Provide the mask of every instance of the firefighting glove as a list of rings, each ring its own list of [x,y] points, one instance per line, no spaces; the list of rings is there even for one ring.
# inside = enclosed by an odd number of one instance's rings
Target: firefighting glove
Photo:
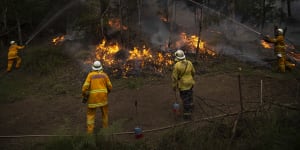
[[[270,40],[269,36],[265,35],[263,35],[262,38],[264,41],[269,42],[270,42]]]

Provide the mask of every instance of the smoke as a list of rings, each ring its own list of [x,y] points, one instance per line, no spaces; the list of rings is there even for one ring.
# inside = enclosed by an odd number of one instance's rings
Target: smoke
[[[158,27],[156,31],[151,37],[151,43],[155,46],[165,46],[167,43],[169,36],[170,33],[169,32],[167,28],[162,24],[158,24],[157,27]]]
[[[205,41],[208,47],[218,52],[223,54],[232,56],[242,60],[264,64],[263,60],[267,57],[269,57],[272,52],[271,50],[265,51],[260,47],[260,38],[253,28],[245,28],[249,26],[244,25],[240,25],[230,19],[226,19],[226,17],[222,16],[214,11],[207,9],[203,9],[203,17],[207,19],[203,21],[203,25],[206,25],[205,28],[202,28],[201,39]],[[149,36],[151,44],[155,46],[164,46],[168,43],[170,38],[172,40],[173,44],[171,48],[181,48],[182,44],[181,45],[179,40],[175,46],[173,42],[180,39],[180,33],[183,32],[187,33],[189,35],[196,35],[199,31],[197,22],[195,22],[195,14],[194,9],[189,6],[187,6],[185,2],[181,1],[176,1],[175,10],[174,8],[174,4],[172,4],[168,7],[169,11],[170,23],[174,23],[171,31],[171,24],[164,22],[158,18],[162,16],[157,15],[159,10],[163,9],[161,3],[166,4],[166,1],[160,1],[150,0],[143,6],[142,19],[142,28],[143,32]],[[218,22],[209,24],[207,18],[217,18]]]
[[[165,49],[168,44],[170,39],[175,40],[180,39],[180,33],[178,29],[176,28],[178,27],[183,28],[179,30],[189,30],[193,31],[195,26],[194,27],[193,19],[192,15],[189,9],[184,2],[177,2],[176,5],[176,13],[173,8],[174,4],[170,4],[168,7],[169,11],[173,11],[172,14],[169,14],[169,22],[164,22],[161,18],[167,17],[161,15],[163,10],[167,7],[167,0],[160,1],[154,0],[149,0],[144,2],[142,13],[142,31],[149,37],[151,44],[155,47],[160,47],[162,51],[163,50],[166,50]],[[171,31],[170,31],[171,26],[173,26]]]
[[[260,42],[261,38],[257,33],[255,28],[251,27],[251,25],[241,25],[238,20],[233,20],[223,15],[219,12],[208,8],[203,8],[203,26],[201,34],[201,39],[205,42],[207,47],[217,52],[225,55],[232,56],[243,61],[249,61],[264,65],[265,65],[264,59],[274,58],[272,49],[263,49]],[[173,4],[168,5],[169,13],[169,18],[172,24],[162,21],[161,16],[167,5],[167,0],[146,0],[148,1],[143,1],[141,22],[141,28],[143,35],[147,37],[149,41],[155,48],[160,47],[161,50],[165,50],[167,44],[169,44],[170,38],[173,43],[170,48],[183,48],[179,46],[175,46],[174,41],[179,40],[181,31],[191,35],[197,35],[199,31],[197,22],[195,22],[195,14],[194,9],[189,6],[183,1],[176,1],[176,9],[173,9]],[[293,32],[296,26],[292,30],[288,29],[288,35],[293,34],[295,38],[300,36],[299,32]],[[267,33],[272,34],[273,28],[267,25],[263,33]],[[300,8],[300,2],[293,2],[293,8],[297,7]],[[294,14],[295,18],[300,20],[299,16]],[[78,49],[75,46],[74,49]]]

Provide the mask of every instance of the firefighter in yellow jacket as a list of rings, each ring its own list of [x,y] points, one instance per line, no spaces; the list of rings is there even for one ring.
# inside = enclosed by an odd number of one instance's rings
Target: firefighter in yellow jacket
[[[195,83],[194,79],[195,71],[194,67],[190,60],[186,60],[185,53],[181,50],[177,50],[175,53],[175,60],[176,62],[173,68],[172,77],[172,87],[175,92],[178,88],[183,104],[183,118],[186,120],[190,120],[193,110],[193,87]]]
[[[21,61],[21,57],[18,56],[18,52],[19,50],[24,48],[24,46],[22,46],[16,45],[18,44],[14,41],[12,41],[10,42],[11,46],[9,48],[8,53],[8,57],[7,70],[5,71],[10,72],[15,61],[16,61],[16,63],[15,67],[18,68],[20,67],[22,59]]]
[[[275,44],[274,45],[274,52],[277,58],[278,71],[279,70],[281,72],[285,72],[286,68],[292,69],[295,68],[295,64],[291,63],[286,60],[286,48],[284,40],[283,29],[279,28],[278,28],[276,29],[275,30],[275,38],[271,38],[267,36],[264,37],[264,41]]]
[[[87,97],[87,133],[91,134],[92,133],[94,132],[95,125],[95,121],[96,109],[100,107],[102,114],[102,127],[104,128],[108,127],[108,95],[112,89],[112,85],[110,80],[108,76],[104,71],[103,73],[103,68],[101,62],[99,61],[95,61],[92,66],[92,71],[88,74],[84,83],[82,87],[82,95],[84,98]]]

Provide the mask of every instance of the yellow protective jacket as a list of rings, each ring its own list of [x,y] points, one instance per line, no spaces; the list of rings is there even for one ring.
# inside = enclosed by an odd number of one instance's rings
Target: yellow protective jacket
[[[172,75],[172,87],[174,88],[178,88],[180,91],[187,90],[191,89],[195,83],[194,79],[195,71],[193,64],[188,60],[184,59],[184,60],[179,61],[174,65]]]
[[[267,40],[266,41],[270,43],[274,43],[274,50],[275,54],[280,54],[278,53],[285,55],[286,52],[284,39],[283,35],[279,35],[274,38],[270,38]]]
[[[89,73],[82,87],[82,96],[84,96],[88,93],[89,94],[88,103],[88,107],[91,108],[101,107],[107,105],[108,103],[107,98],[108,94],[112,89],[112,85],[110,80],[107,74],[102,71],[93,71]]]
[[[18,56],[17,53],[18,55],[18,50],[25,48],[23,47],[25,46],[20,46],[16,44],[14,44],[9,47],[8,55],[8,59],[13,59],[18,57]]]

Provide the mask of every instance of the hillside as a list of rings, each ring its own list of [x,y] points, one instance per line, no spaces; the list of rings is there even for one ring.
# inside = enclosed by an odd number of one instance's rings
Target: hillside
[[[1,90],[0,95],[1,99],[0,104],[0,129],[1,136],[26,135],[48,135],[63,134],[80,135],[85,133],[85,123],[86,105],[81,103],[81,87],[86,75],[86,70],[82,69],[80,63],[71,57],[63,50],[59,47],[52,47],[45,49],[40,49],[41,45],[27,48],[22,55],[24,59],[21,69],[15,70],[8,74],[2,74],[0,81]],[[278,73],[268,67],[260,66],[251,63],[241,62],[227,56],[219,56],[202,61],[196,60],[194,57],[190,56],[195,65],[197,71],[196,80],[196,84],[194,90],[194,101],[195,105],[194,120],[221,114],[238,112],[240,109],[240,100],[238,78],[239,73],[241,78],[241,90],[244,109],[249,110],[257,109],[260,102],[261,80],[263,84],[262,91],[262,99],[266,105],[264,107],[277,107],[269,103],[295,104],[299,102],[299,70],[288,71],[284,74]],[[113,86],[113,90],[109,97],[109,119],[113,132],[132,131],[134,127],[139,126],[146,130],[159,128],[177,123],[183,122],[181,117],[175,121],[172,109],[172,104],[176,99],[175,95],[170,86],[170,71],[162,76],[147,74],[140,76],[123,78],[111,77]],[[17,149],[25,140],[20,140],[12,138],[0,138],[1,147],[8,149]],[[145,134],[145,139],[151,139],[157,134]],[[98,118],[97,127],[100,131],[100,111],[98,111]],[[134,104],[136,100],[138,103],[137,114]],[[28,141],[35,143],[34,139]],[[207,124],[203,122],[197,125]],[[119,137],[123,140],[124,135]],[[125,135],[126,139],[131,138]],[[237,69],[241,67],[241,72]],[[230,119],[229,117],[229,122],[234,121]]]

